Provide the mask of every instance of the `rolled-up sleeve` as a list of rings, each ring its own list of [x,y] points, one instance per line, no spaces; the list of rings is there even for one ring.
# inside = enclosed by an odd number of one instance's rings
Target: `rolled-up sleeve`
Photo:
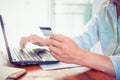
[[[86,27],[85,30],[85,32],[81,35],[76,36],[72,38],[79,46],[80,47],[87,50],[90,50],[93,45],[99,40],[98,37],[98,27],[97,18],[95,17],[93,17],[85,27]]]
[[[120,54],[119,56],[117,55],[113,56],[110,56],[110,58],[114,67],[115,72],[116,76],[116,79],[119,80],[120,80]]]
[[[115,25],[117,25],[116,22],[117,24],[116,10],[115,6],[113,4],[109,4],[108,6],[106,5],[102,6],[102,7],[98,13],[95,17],[92,17],[92,18],[87,25],[87,30],[81,35],[74,37],[73,40],[82,48],[88,50],[90,50],[93,46],[95,44],[99,41],[101,42],[101,46],[104,54],[108,56],[109,56],[109,57],[111,60],[115,71],[116,79],[119,80],[120,80],[120,53],[119,52],[120,48],[117,52],[116,50],[116,53],[119,53],[119,54],[119,55],[113,53],[117,44],[118,44],[117,41],[116,36],[117,36],[116,32],[117,34],[116,30],[117,32],[116,28],[117,29]],[[119,30],[118,32],[120,32]]]

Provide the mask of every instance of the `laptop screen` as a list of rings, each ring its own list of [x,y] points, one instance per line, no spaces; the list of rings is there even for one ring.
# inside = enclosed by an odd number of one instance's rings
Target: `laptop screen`
[[[0,50],[5,50],[6,49],[5,44],[5,43],[2,30],[1,21],[1,14],[0,17]]]
[[[6,34],[3,21],[1,14],[0,17],[0,25],[2,29],[1,30],[3,31],[0,31],[4,33],[3,34],[6,46],[8,47],[8,42],[7,41]]]
[[[1,14],[0,17],[0,23],[3,34],[4,39],[6,48],[7,50],[10,62],[11,62],[12,59],[11,58],[10,51],[7,40],[6,34],[3,21]]]

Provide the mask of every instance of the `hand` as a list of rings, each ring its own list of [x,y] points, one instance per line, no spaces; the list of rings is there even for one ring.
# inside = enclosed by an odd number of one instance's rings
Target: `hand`
[[[115,75],[114,68],[111,61],[109,57],[102,55],[97,54],[84,50],[79,47],[78,46],[73,40],[63,35],[59,34],[53,34],[52,36],[51,34],[50,40],[51,38],[50,43],[51,41],[49,48],[51,52],[52,55],[60,61],[67,63],[77,64],[83,66],[89,67],[97,70],[105,72],[114,76]],[[99,64],[98,62],[99,60]]]
[[[22,37],[20,41],[20,45],[21,49],[25,48],[27,43],[27,42],[31,42],[33,44],[40,46],[47,46],[49,43],[49,39],[40,37],[36,35],[31,35],[27,37]]]
[[[73,40],[61,34],[54,34],[50,36],[51,42],[49,48],[51,52],[52,55],[59,60],[66,63],[77,63],[78,61],[76,60],[80,60],[80,57],[82,60],[82,56],[84,53],[82,49],[80,49],[80,48]]]

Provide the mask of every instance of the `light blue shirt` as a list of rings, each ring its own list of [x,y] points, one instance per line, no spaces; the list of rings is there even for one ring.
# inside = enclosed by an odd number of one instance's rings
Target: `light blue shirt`
[[[111,3],[108,1],[106,1],[101,7],[101,8],[97,14],[93,17],[92,18],[89,22],[86,27],[87,27],[87,30],[82,34],[84,35],[75,36],[73,39],[81,48],[89,50],[99,41],[100,41],[102,50],[103,50],[103,54],[109,56],[109,57],[111,60],[113,64],[116,76],[116,79],[119,80],[120,80],[120,17],[118,20],[116,10],[116,5],[112,3]]]

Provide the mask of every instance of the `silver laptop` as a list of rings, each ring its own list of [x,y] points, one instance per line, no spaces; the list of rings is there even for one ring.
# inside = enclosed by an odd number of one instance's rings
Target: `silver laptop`
[[[5,43],[6,48],[8,55],[10,63],[16,65],[37,65],[41,64],[39,65],[44,64],[51,64],[59,62],[59,61],[54,58],[47,49],[43,48],[26,49],[22,50],[17,48],[11,48],[8,43],[9,43],[7,39],[8,39],[6,33],[3,20],[2,17],[2,15],[0,15],[0,25],[2,30]]]

